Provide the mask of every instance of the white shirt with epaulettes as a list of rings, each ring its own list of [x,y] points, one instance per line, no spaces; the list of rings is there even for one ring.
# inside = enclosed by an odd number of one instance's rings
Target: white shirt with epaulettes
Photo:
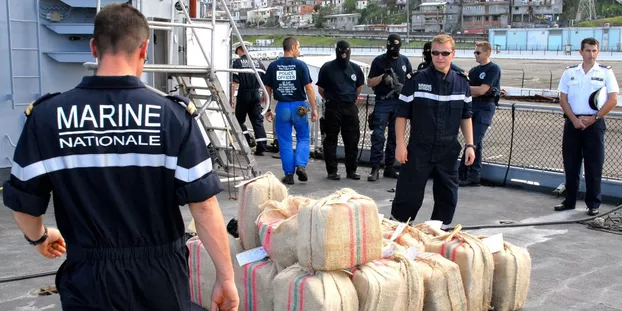
[[[610,66],[606,66],[596,63],[586,74],[583,69],[583,62],[577,66],[571,66],[567,67],[562,76],[557,90],[568,95],[568,102],[572,110],[575,115],[592,115],[598,112],[590,108],[588,101],[591,94],[605,85],[607,93],[619,93],[619,87],[614,74]]]

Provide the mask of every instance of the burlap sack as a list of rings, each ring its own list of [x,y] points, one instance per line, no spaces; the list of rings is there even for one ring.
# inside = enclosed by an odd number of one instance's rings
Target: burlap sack
[[[446,234],[446,232],[439,229],[434,228],[424,223],[420,223],[422,224],[415,224],[414,228],[424,233],[430,238],[431,238]]]
[[[211,308],[211,296],[214,284],[216,280],[216,269],[211,258],[198,237],[198,235],[188,240],[186,244],[189,250],[188,264],[189,266],[189,277],[191,301],[207,309]],[[234,272],[237,272],[235,267],[238,266],[234,255],[243,251],[239,240],[229,235],[228,236],[231,253],[232,263],[234,267]]]
[[[274,296],[274,311],[355,311],[359,309],[357,293],[347,273],[343,271],[318,271],[312,272],[296,264],[279,273],[273,281]]]
[[[476,237],[464,232],[460,232],[460,226],[458,225],[453,232],[432,239],[426,246],[426,251],[441,254],[446,258],[458,264],[460,271],[468,303],[468,311],[474,311],[488,310],[491,306],[494,266],[494,262],[492,254],[488,248]]]
[[[310,205],[306,208],[300,210],[298,216],[299,229],[297,250],[299,263],[304,267],[320,270],[336,270],[350,268],[381,257],[382,241],[379,218],[376,204],[371,198],[358,194],[354,190],[345,188]]]
[[[283,269],[297,263],[297,250],[298,220],[297,215],[299,208],[306,206],[312,202],[311,199],[299,196],[289,196],[281,202],[272,200],[264,203],[262,207],[263,211],[257,220],[257,224],[261,243],[271,259],[278,265],[279,272]]]
[[[423,310],[428,311],[467,311],[467,301],[458,265],[436,253],[421,253],[416,256],[415,261],[418,273],[423,279],[425,292],[424,297]]]
[[[424,233],[410,226],[406,226],[404,230],[398,235],[394,241],[398,244],[403,246],[407,248],[409,247],[413,247],[417,248],[419,252],[425,252],[425,241],[429,240],[430,237]],[[400,224],[399,222],[386,219],[383,219],[381,222],[382,233],[383,239],[390,239],[393,235]]]
[[[492,305],[495,311],[512,311],[521,309],[526,301],[530,284],[531,264],[531,258],[527,249],[504,242],[504,249],[493,254],[495,265],[493,285]]]
[[[398,311],[407,310],[419,311],[423,310],[424,300],[424,281],[414,262],[410,260],[398,253],[394,253],[391,260],[383,260],[386,264],[399,272],[401,281],[400,286],[397,292],[397,299],[393,308],[388,310]]]
[[[383,245],[382,252],[382,258],[392,258],[396,254],[402,254],[402,255],[406,252],[407,248],[403,246],[398,244],[395,242],[388,239],[383,238],[382,241]]]
[[[380,311],[395,310],[402,279],[399,270],[387,265],[386,260],[375,260],[362,265],[353,269],[351,278],[358,295],[359,305],[359,310],[364,311]]]
[[[236,285],[240,299],[239,311],[272,311],[274,307],[272,283],[277,274],[277,268],[275,263],[269,257],[262,260],[247,264],[241,267],[241,272],[236,277]]]
[[[240,239],[245,250],[252,249],[261,246],[259,238],[259,234],[256,223],[257,217],[261,214],[262,210],[260,207],[263,203],[269,200],[282,201],[287,195],[287,188],[271,173],[269,172],[240,186],[239,192],[240,204],[238,214],[238,222]]]

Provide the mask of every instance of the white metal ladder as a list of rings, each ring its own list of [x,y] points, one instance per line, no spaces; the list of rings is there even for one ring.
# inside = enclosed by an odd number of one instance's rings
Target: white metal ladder
[[[225,175],[227,181],[242,180],[255,177],[259,175],[255,159],[235,116],[235,112],[216,74],[218,72],[254,73],[260,84],[266,100],[266,105],[262,112],[263,116],[271,105],[268,94],[256,68],[251,59],[252,69],[235,69],[229,68],[215,69],[214,49],[216,48],[214,30],[216,26],[216,0],[212,0],[212,13],[211,24],[199,24],[193,23],[185,5],[180,5],[186,22],[178,23],[172,18],[170,22],[148,21],[151,29],[159,29],[172,32],[175,27],[183,27],[191,30],[206,61],[209,66],[197,66],[166,64],[147,64],[143,67],[145,72],[153,72],[166,73],[177,80],[178,84],[182,87],[181,94],[189,98],[197,108],[199,119],[210,141],[212,157],[217,165],[222,171],[218,172],[221,176]],[[208,29],[212,32],[211,39],[211,53],[209,58],[196,32],[197,28]],[[224,0],[219,1],[227,13],[230,23],[240,42],[243,42],[242,37]],[[205,85],[193,85],[190,81],[194,78],[201,78]],[[226,142],[222,142],[216,133],[226,132]],[[207,115],[206,111],[214,111],[219,112],[217,117]],[[91,69],[96,68],[97,63],[88,63],[84,66]],[[211,95],[200,94],[197,90],[209,90]],[[152,87],[148,88],[162,95],[169,95]],[[246,46],[241,45],[245,52],[250,59]],[[218,121],[224,121],[224,126],[217,125]],[[101,8],[98,0],[97,11]],[[169,54],[169,64],[171,59]]]
[[[13,19],[11,13],[11,3],[17,4],[19,3],[22,8],[24,0],[6,0],[7,20],[8,35],[10,88],[12,93],[8,96],[12,103],[14,109],[18,106],[27,106],[33,101],[42,96],[41,65],[40,38],[39,0],[33,0],[35,9],[34,8],[35,19]],[[34,24],[36,35],[36,47],[14,47],[12,32],[13,24]],[[20,53],[30,53],[35,51],[37,54],[37,71],[36,75],[29,75],[25,73],[18,75],[14,75],[14,67],[13,58]],[[31,95],[22,102],[17,98],[15,82],[17,80],[32,80],[36,79],[38,86],[38,93],[30,94]],[[22,34],[25,38],[29,38],[28,34]],[[33,40],[27,40],[31,42]]]

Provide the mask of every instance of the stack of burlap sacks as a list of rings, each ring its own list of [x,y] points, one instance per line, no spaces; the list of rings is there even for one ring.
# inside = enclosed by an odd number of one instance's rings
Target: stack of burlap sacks
[[[531,260],[526,249],[505,243],[505,248],[493,255],[480,239],[457,229],[450,233],[444,232],[423,224],[413,227],[405,225],[382,218],[373,200],[350,189],[342,189],[326,197],[319,199],[288,195],[287,190],[274,175],[268,173],[240,187],[239,193],[240,203],[238,217],[239,238],[229,237],[237,288],[240,296],[240,310],[256,311],[271,310],[326,310],[413,310],[484,311],[494,307],[494,310],[519,310],[525,302],[530,280]],[[192,301],[208,309],[215,275],[213,264],[197,237],[188,240],[191,293]],[[268,254],[267,258],[240,266],[236,259],[236,254],[262,246]]]

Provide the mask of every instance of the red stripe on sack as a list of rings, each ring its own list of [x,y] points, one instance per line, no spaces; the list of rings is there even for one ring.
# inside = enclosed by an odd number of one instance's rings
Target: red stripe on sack
[[[256,271],[260,268],[270,263],[267,261],[265,262],[260,264],[254,267],[253,268],[251,273],[252,281],[251,289],[252,293],[253,300],[252,303],[253,309],[251,310],[258,310],[257,305],[257,301],[256,282]]]
[[[244,271],[243,278],[243,287],[244,287],[243,291],[246,291],[248,287],[248,267],[252,264],[248,264],[242,267]],[[248,297],[249,299],[249,294],[247,293],[243,296],[245,296],[245,302],[244,300],[246,310],[249,310],[249,302]]]
[[[452,251],[452,256],[451,260],[454,262],[455,262],[457,254],[457,252],[458,248],[462,247],[465,243],[466,242],[462,242],[456,246]]]
[[[288,291],[288,295],[287,310],[291,310],[291,306],[293,293],[293,289],[296,281],[296,279],[292,279],[290,282],[289,290]]]
[[[200,247],[202,247],[202,243],[197,242],[197,251],[196,249],[197,259],[196,270],[198,289],[198,297],[199,305],[203,305],[202,299],[201,288],[200,280],[201,270],[200,268],[201,264]]]
[[[367,258],[368,258],[367,249],[368,239],[372,238],[367,236],[366,216],[365,212],[366,208],[364,205],[363,207],[359,209],[361,210],[362,228],[361,236],[363,237],[362,245],[363,249],[362,260],[363,263],[368,261]]]
[[[189,263],[189,274],[190,276],[189,281],[190,289],[191,301],[195,302],[196,301],[196,297],[194,295],[194,286],[193,282],[194,276],[194,268],[193,270],[194,258],[193,254],[194,252],[193,247],[194,243],[192,242],[188,244],[189,252],[190,250]]]
[[[245,199],[247,187],[250,183],[243,185],[243,193],[240,205],[244,210],[240,213],[239,217],[240,217],[239,223],[243,224],[244,226],[245,222],[245,218],[244,216],[246,211],[245,208]],[[239,231],[238,233],[241,241],[244,248],[246,247],[243,242],[244,240],[244,228],[241,229],[243,230],[237,230]]]
[[[348,207],[347,205],[345,206],[349,208],[348,209],[349,217],[350,238],[350,245],[349,243],[350,251],[350,266],[354,266],[355,264],[355,243],[354,224],[354,220],[353,209]]]

